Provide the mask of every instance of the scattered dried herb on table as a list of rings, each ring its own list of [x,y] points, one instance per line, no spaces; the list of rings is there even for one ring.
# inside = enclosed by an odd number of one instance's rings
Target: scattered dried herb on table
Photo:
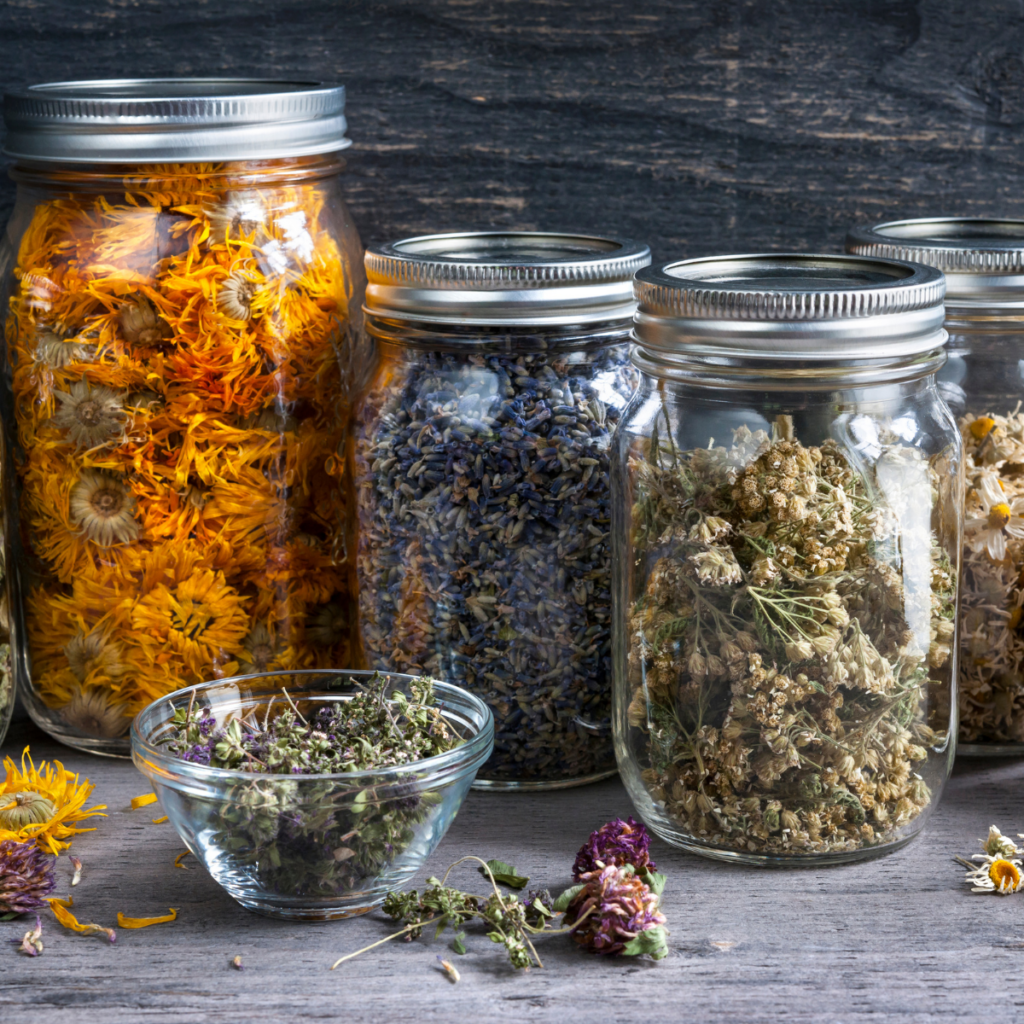
[[[834,441],[807,448],[793,436],[790,417],[779,417],[774,440],[740,427],[731,446],[681,451],[654,435],[646,452],[631,458],[635,503],[631,512],[636,564],[628,626],[629,742],[658,813],[701,843],[755,853],[815,853],[846,851],[893,841],[930,801],[928,747],[945,748],[944,693],[949,694],[955,589],[954,569],[936,534],[933,493],[942,470],[883,430],[875,463],[861,475]]]
[[[967,482],[963,583],[961,593],[960,742],[984,744],[1024,744],[1024,500],[1024,416],[1018,407],[1004,416],[993,413],[962,418],[960,425],[965,444]]]
[[[364,404],[356,440],[361,633],[372,666],[436,675],[466,688],[488,702],[497,721],[494,753],[479,777],[508,783],[568,780],[615,769],[610,736],[610,663],[609,438],[635,379],[622,344],[565,352],[554,347],[516,356],[468,345],[465,353],[412,350],[385,360],[379,379]]]
[[[414,826],[426,820],[441,798],[410,785],[406,794],[393,779],[379,796],[371,777],[355,792],[351,783],[328,780],[299,786],[294,776],[362,772],[408,765],[453,749],[462,742],[436,707],[430,680],[412,680],[408,695],[398,690],[388,693],[389,677],[375,674],[356,696],[320,707],[307,721],[286,692],[264,711],[219,726],[214,717],[193,707],[177,709],[174,720],[176,733],[166,741],[169,751],[189,763],[268,776],[238,782],[218,801],[194,800],[194,815],[213,831],[210,841],[240,865],[249,867],[267,890],[295,895],[336,895],[380,874],[415,838]]]
[[[64,195],[37,202],[18,251],[6,330],[12,393],[8,413],[21,520],[18,541],[33,689],[66,728],[97,738],[120,738],[138,710],[182,685],[243,671],[344,664],[349,655],[341,444],[350,358],[357,358],[346,331],[352,284],[346,258],[335,236],[328,194],[320,182],[288,183],[289,165],[263,163],[259,174],[275,185],[239,191],[249,174],[214,165],[156,166],[113,183],[107,193],[77,187],[70,173]]]

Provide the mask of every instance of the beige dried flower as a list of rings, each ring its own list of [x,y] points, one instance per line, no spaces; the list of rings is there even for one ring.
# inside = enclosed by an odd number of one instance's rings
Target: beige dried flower
[[[153,305],[147,297],[138,293],[124,303],[119,314],[119,320],[123,336],[128,343],[133,345],[158,346],[173,337],[173,331],[169,324],[159,316]]]
[[[222,282],[218,290],[216,299],[218,307],[224,314],[234,320],[241,321],[247,321],[252,315],[253,300],[258,293],[259,287],[256,281],[239,272],[233,272]]]
[[[130,543],[139,537],[141,527],[134,517],[136,504],[134,498],[116,475],[105,471],[86,469],[70,492],[70,518],[88,538],[102,547],[109,547],[116,543]]]
[[[112,389],[102,386],[91,386],[86,380],[71,384],[69,392],[55,391],[54,395],[60,403],[60,410],[52,417],[51,424],[64,432],[78,448],[93,448],[121,434],[123,414],[120,395]]]
[[[131,723],[131,718],[123,704],[116,703],[110,691],[103,689],[89,689],[79,688],[69,702],[58,709],[58,713],[64,724],[87,736],[106,738],[116,738],[125,734]]]

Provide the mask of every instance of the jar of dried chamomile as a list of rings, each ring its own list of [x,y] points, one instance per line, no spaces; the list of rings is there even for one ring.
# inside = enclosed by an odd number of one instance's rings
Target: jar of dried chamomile
[[[965,445],[966,467],[965,541],[960,621],[959,753],[970,755],[1024,755],[1024,220],[936,218],[891,222],[849,232],[847,243],[849,251],[912,260],[943,270],[947,279],[946,316],[948,362],[939,374],[940,386],[958,421]]]
[[[905,843],[922,827],[948,775],[954,750],[955,615],[960,553],[963,445],[937,386],[936,372],[944,361],[943,277],[931,268],[867,258],[773,254],[689,260],[638,273],[634,357],[642,378],[615,435],[612,452],[614,733],[620,772],[642,818],[665,840],[706,856],[752,863],[844,862],[885,852]]]
[[[421,236],[367,251],[367,329],[376,341],[381,360],[355,423],[355,480],[359,519],[358,560],[360,631],[370,667],[430,674],[462,686],[486,701],[496,718],[495,752],[477,776],[477,785],[506,789],[546,789],[580,784],[612,774],[610,643],[609,451],[612,432],[637,380],[627,352],[633,311],[632,276],[651,261],[648,247],[621,240],[546,233],[492,232]]]
[[[19,191],[0,257],[5,338],[2,383],[6,528],[15,673],[33,720],[68,745],[102,753],[127,754],[129,722],[150,701],[187,684],[238,673],[347,664],[351,655],[343,438],[358,367],[368,360],[359,340],[363,278],[360,241],[340,196],[338,153],[346,147],[343,87],[292,82],[180,79],[54,83],[5,96],[6,150]]]

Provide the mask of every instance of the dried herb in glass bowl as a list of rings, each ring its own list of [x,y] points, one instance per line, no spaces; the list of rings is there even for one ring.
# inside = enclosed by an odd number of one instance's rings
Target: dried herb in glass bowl
[[[163,699],[140,716],[132,730],[135,762],[151,779],[169,817],[188,846],[214,876],[243,906],[274,916],[322,919],[366,912],[412,876],[446,831],[479,767],[490,753],[494,724],[483,703],[458,688],[414,677],[342,671],[281,673],[208,683]]]

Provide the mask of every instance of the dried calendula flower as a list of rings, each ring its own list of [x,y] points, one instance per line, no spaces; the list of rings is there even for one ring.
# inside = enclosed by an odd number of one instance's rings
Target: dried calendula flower
[[[132,798],[130,803],[133,811],[157,802],[158,798],[155,793],[146,793]]]
[[[52,425],[65,433],[69,441],[81,448],[92,448],[120,435],[123,416],[122,396],[112,389],[101,386],[91,386],[88,382],[82,381],[71,385],[68,392],[56,391],[54,395],[62,405],[51,421]]]
[[[85,811],[84,805],[94,787],[87,779],[80,784],[78,775],[66,770],[60,762],[42,762],[37,769],[25,747],[20,769],[10,757],[4,760],[6,776],[0,787],[0,806],[8,809],[0,814],[0,840],[33,841],[42,849],[55,854],[68,847],[73,836],[81,832],[93,830],[77,827],[83,819],[101,814],[106,805],[97,805]],[[19,815],[8,823],[1,815],[12,812]],[[31,820],[25,821],[21,813],[26,810]]]
[[[125,713],[125,706],[121,703],[116,702],[112,695],[104,690],[79,686],[71,688],[71,699],[57,709],[59,716],[65,724],[87,736],[114,737],[123,735],[130,727],[130,720]]]
[[[248,320],[252,314],[252,305],[259,288],[258,282],[249,278],[240,272],[233,272],[220,285],[217,296],[217,304],[223,313],[235,320]]]
[[[173,337],[173,332],[169,324],[159,316],[153,305],[147,297],[140,294],[131,298],[122,306],[119,316],[120,326],[126,342],[135,345],[157,346]]]
[[[126,544],[136,540],[141,528],[135,517],[136,504],[135,499],[125,485],[124,481],[108,471],[88,469],[82,472],[70,495],[70,519],[89,540],[104,548],[120,543]]]

